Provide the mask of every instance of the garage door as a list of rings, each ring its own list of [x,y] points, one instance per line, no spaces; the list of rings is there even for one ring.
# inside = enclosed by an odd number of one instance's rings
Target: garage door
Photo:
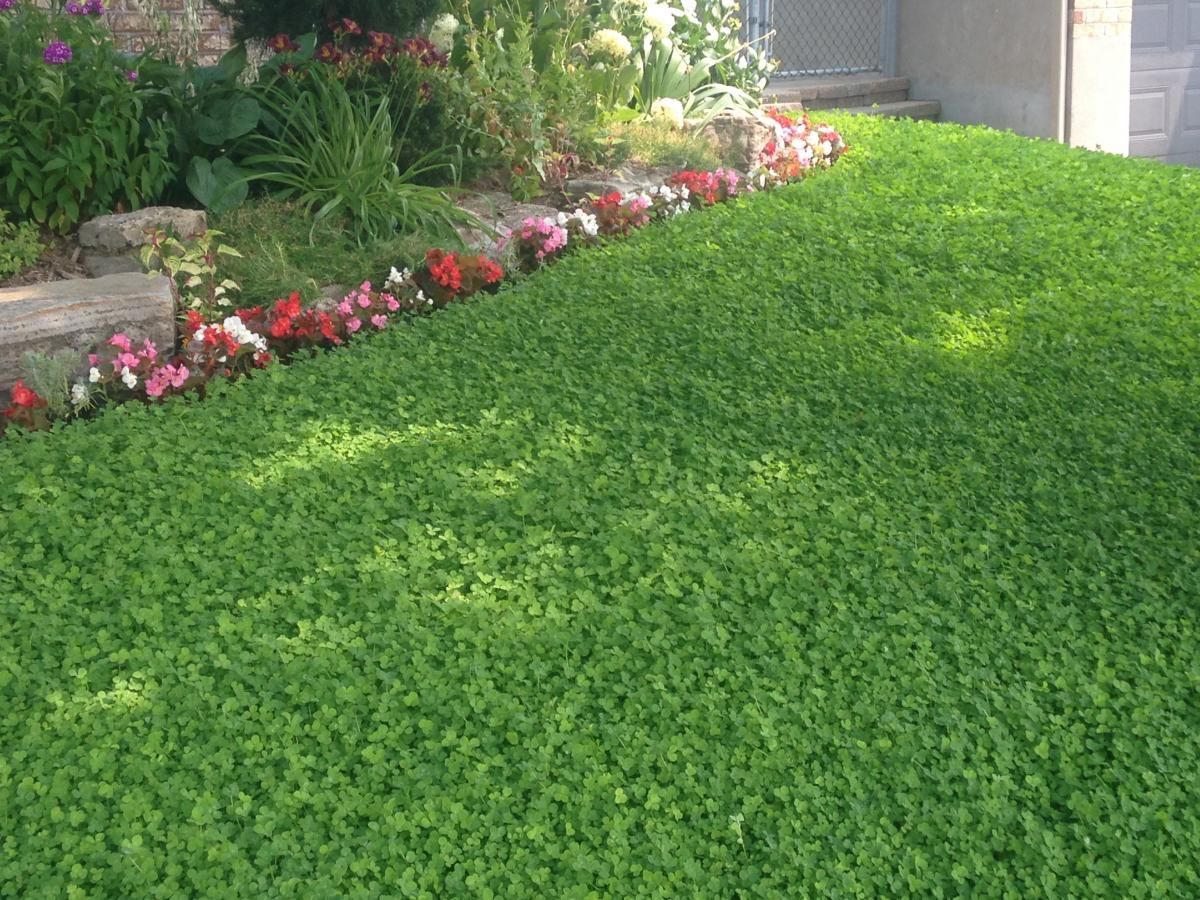
[[[1131,155],[1154,157],[1170,162],[1200,165],[1200,0],[1133,0],[1130,147]]]

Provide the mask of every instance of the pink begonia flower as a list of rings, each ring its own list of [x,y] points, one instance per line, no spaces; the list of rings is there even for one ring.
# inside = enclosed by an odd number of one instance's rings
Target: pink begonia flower
[[[178,388],[182,387],[186,382],[190,374],[186,365],[180,364],[178,367],[170,365],[166,366],[165,370],[170,377],[170,382],[173,387]]]
[[[337,312],[346,317],[353,315],[353,307],[349,299],[343,299],[337,306]]]
[[[148,396],[156,398],[161,397],[167,387],[182,388],[185,384],[190,373],[185,365],[175,366],[169,364],[165,366],[154,368],[145,382],[145,389]]]
[[[362,294],[357,299],[358,306],[364,309],[370,307],[372,302],[368,295]]]
[[[154,369],[145,382],[144,386],[147,396],[154,398],[161,397],[165,389],[167,382],[162,369]]]
[[[372,286],[370,281],[364,281],[359,288],[360,292],[364,293],[364,294],[368,293],[372,290]]]
[[[93,353],[89,353],[87,358],[90,366],[96,366],[99,360],[98,354]]]
[[[371,322],[374,327],[378,329],[382,329],[386,327],[388,323],[388,320],[386,316],[381,314],[376,314],[371,317]]]
[[[152,362],[157,359],[157,350],[155,344],[148,338],[144,340],[143,349],[141,352],[145,359]]]
[[[640,195],[636,195],[629,199],[629,208],[632,213],[636,214],[641,212],[648,208],[650,204],[649,198]]]
[[[357,318],[351,318],[346,321],[345,326],[348,333],[352,334],[356,332],[360,329],[362,322]]]
[[[117,347],[122,350],[127,352],[131,350],[131,341],[129,337],[123,333],[114,333],[108,342],[112,346]]]
[[[395,297],[389,294],[383,294],[382,297],[386,304],[388,311],[395,312],[400,309],[400,303]]]

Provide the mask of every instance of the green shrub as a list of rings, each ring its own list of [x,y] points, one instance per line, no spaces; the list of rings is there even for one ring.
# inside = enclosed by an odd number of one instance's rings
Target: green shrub
[[[0,281],[21,271],[37,262],[41,254],[42,246],[36,226],[28,222],[8,222],[2,209],[0,209]]]
[[[67,231],[83,219],[119,207],[130,208],[155,200],[171,179],[169,122],[145,119],[136,81],[137,61],[117,54],[106,27],[97,15],[48,12],[26,1],[0,13],[0,168],[0,207],[60,231]]]
[[[13,896],[850,897],[1196,896],[1200,891],[1199,620],[1200,534],[1198,174],[960,127],[845,119],[840,124],[854,150],[822,178],[692,215],[568,259],[499,296],[383,333],[361,347],[254,375],[209,402],[115,409],[97,421],[0,446],[0,893]]]
[[[510,15],[498,17],[488,13],[461,36],[455,58],[462,74],[449,84],[452,89],[451,109],[467,134],[467,149],[480,169],[498,168],[516,197],[537,196],[545,182],[562,181],[576,159],[594,155],[600,100],[568,60],[575,30],[568,22],[560,28],[539,31],[534,21]]]
[[[332,35],[334,25],[347,17],[360,28],[408,35],[415,30],[421,21],[437,8],[438,0],[412,0],[406,3],[395,0],[296,0],[282,4],[276,0],[212,0],[212,5],[234,20],[237,40],[267,39],[279,34],[301,34],[317,32],[326,37]]]

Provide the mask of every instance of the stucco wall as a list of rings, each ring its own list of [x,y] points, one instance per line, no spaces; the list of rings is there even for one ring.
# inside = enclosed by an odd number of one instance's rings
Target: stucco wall
[[[1130,145],[1131,29],[1133,0],[1073,0],[1071,38],[1071,63],[1068,137],[1073,145],[1127,155]]]
[[[1064,28],[1062,5],[1056,0],[899,0],[897,63],[898,73],[911,79],[911,96],[916,99],[936,99],[942,101],[943,119],[966,123],[980,123],[1034,137],[1058,137],[1059,60]]]

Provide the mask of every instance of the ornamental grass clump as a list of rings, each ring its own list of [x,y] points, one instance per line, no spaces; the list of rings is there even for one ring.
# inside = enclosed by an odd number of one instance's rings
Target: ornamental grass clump
[[[273,79],[260,94],[260,102],[270,118],[267,132],[256,137],[259,151],[246,158],[243,165],[253,171],[251,178],[275,186],[282,199],[292,198],[313,213],[314,226],[331,215],[349,215],[351,231],[361,246],[396,234],[417,231],[437,237],[453,237],[456,226],[479,227],[476,216],[456,206],[448,190],[415,183],[433,171],[454,170],[439,147],[402,171],[398,166],[397,129],[388,97],[351,91],[343,80],[317,64]]]
[[[386,99],[395,129],[396,162],[402,170],[416,165],[415,178],[422,183],[443,184],[455,181],[464,136],[461,123],[452,115],[449,107],[450,87],[454,74],[448,70],[449,56],[430,36],[401,36],[385,31],[369,30],[349,18],[334,22],[329,39],[317,44],[314,36],[275,34],[266,44],[273,54],[259,70],[267,84],[278,74],[291,77],[292,87],[303,90],[305,69],[314,61],[323,65],[323,73],[341,79],[351,95],[365,95],[377,100]],[[440,40],[445,40],[446,17],[441,18],[443,32],[433,34]],[[455,165],[431,166],[436,161]]]

